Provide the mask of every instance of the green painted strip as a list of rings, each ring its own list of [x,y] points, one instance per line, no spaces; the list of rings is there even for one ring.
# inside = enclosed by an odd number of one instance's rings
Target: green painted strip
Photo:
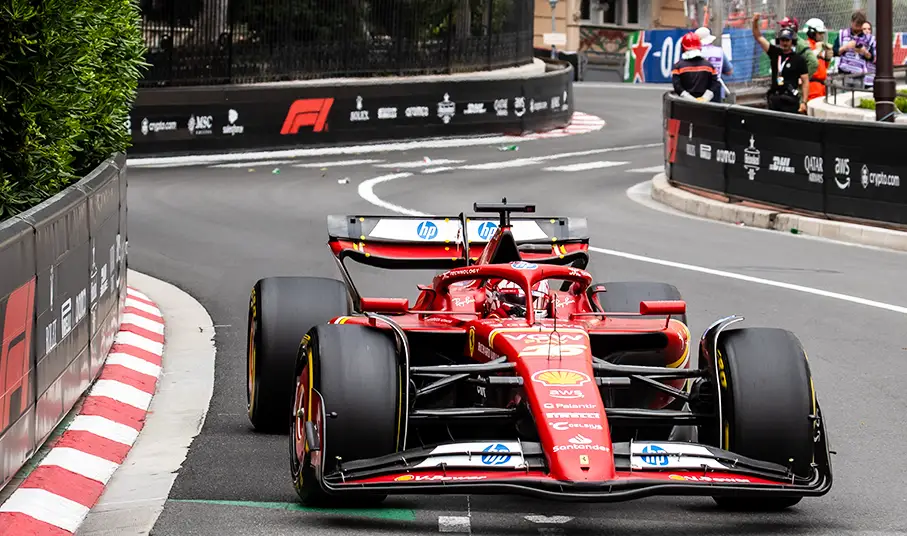
[[[322,508],[307,507],[296,503],[289,503],[242,501],[187,499],[171,499],[170,502],[203,504],[242,507],[259,508],[316,513],[331,514],[347,516],[357,516],[404,521],[416,521],[414,510],[386,508],[364,509]]]

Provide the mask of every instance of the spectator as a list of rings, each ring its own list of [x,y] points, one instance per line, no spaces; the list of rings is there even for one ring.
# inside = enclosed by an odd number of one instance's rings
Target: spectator
[[[716,39],[707,27],[701,27],[694,32],[700,39],[702,46],[702,55],[711,63],[717,74],[718,86],[711,88],[715,96],[713,102],[722,102],[726,96],[722,79],[722,75],[730,75],[734,72],[732,65],[727,59],[722,48],[712,44]]]
[[[810,76],[809,91],[809,99],[821,97],[826,94],[825,83],[827,76],[829,63],[833,56],[830,44],[826,42],[826,28],[823,21],[817,18],[812,18],[806,22],[805,27],[809,47],[818,62],[818,67],[815,73]]]
[[[871,61],[867,62],[867,73],[864,79],[865,86],[869,89],[873,88],[874,77],[876,70],[876,59],[875,54],[876,50],[874,48],[873,53],[873,57]],[[867,20],[862,27],[864,35],[870,36],[875,39],[872,33],[872,24]]]
[[[869,64],[875,62],[876,44],[874,37],[870,34],[866,35],[863,28],[867,22],[865,14],[860,10],[856,10],[851,17],[851,27],[842,29],[834,43],[833,48],[834,56],[839,57],[838,64],[838,71],[852,75],[849,81],[845,81],[845,86],[866,88],[864,75],[869,73]]]
[[[759,20],[760,16],[757,12],[753,19],[752,30],[753,37],[767,54],[770,61],[771,73],[771,85],[767,93],[767,99],[768,109],[792,113],[805,113],[809,87],[809,78],[807,64],[803,56],[795,52],[795,44],[798,35],[790,28],[783,28],[778,32],[775,45],[771,44],[762,34],[759,28]]]
[[[705,102],[713,101],[714,94],[712,90],[718,83],[716,70],[707,59],[702,56],[702,46],[699,37],[694,33],[687,33],[681,40],[681,48],[682,52],[681,59],[674,65],[672,73],[672,81],[675,93],[683,98]]]
[[[812,78],[818,70],[818,62],[816,56],[812,52],[807,42],[797,39],[795,44],[797,53],[804,57],[807,63],[809,77]],[[799,32],[799,23],[797,19],[793,17],[784,17],[779,23],[780,29],[790,28],[796,36]]]

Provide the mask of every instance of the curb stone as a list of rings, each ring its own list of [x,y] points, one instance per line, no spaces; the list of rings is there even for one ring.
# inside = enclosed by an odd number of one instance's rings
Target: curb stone
[[[161,311],[147,296],[129,286],[120,327],[100,375],[83,399],[81,409],[38,465],[0,507],[0,534],[12,536],[69,536],[74,534],[103,493],[109,480],[124,461],[142,429],[161,371],[164,342],[164,323]]]
[[[878,247],[907,252],[907,232],[851,223],[815,218],[793,214],[726,203],[694,194],[671,185],[663,172],[653,177],[651,195],[654,200],[686,213],[709,219],[731,223],[742,223],[747,226],[786,232],[795,229],[801,234],[856,244]]]

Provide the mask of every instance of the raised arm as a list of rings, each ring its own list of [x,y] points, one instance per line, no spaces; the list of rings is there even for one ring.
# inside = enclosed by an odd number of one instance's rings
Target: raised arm
[[[754,38],[760,45],[765,52],[769,51],[770,45],[768,40],[764,38],[759,27],[759,22],[761,15],[760,13],[755,13],[753,17],[752,28],[752,33]]]

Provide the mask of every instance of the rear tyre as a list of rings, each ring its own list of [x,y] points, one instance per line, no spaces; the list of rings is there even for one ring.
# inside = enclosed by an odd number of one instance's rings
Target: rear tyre
[[[247,399],[249,419],[257,431],[272,433],[287,433],[295,385],[294,373],[298,348],[303,337],[313,326],[325,323],[336,317],[350,314],[348,292],[342,282],[333,279],[309,277],[274,277],[260,280],[255,285],[251,294],[248,319],[247,358]]]
[[[815,393],[806,354],[798,338],[787,330],[772,328],[745,328],[725,331],[719,336],[717,354],[722,410],[722,438],[719,447],[744,456],[791,467],[797,476],[808,477],[814,460],[814,436],[816,424],[810,416],[817,414]],[[768,498],[743,496],[715,498],[719,506],[730,509],[773,511],[781,510],[799,503],[802,498]]]
[[[660,282],[610,282],[602,283],[607,292],[595,294],[603,312],[623,312],[638,313],[640,301],[654,301],[683,300],[681,293],[674,285]],[[694,427],[682,426],[672,428],[660,427],[637,428],[630,431],[630,438],[638,440],[683,440],[692,437]],[[615,392],[615,403],[621,407],[650,407],[656,392],[650,388],[640,390],[620,390]],[[664,366],[664,360],[653,354],[652,358],[637,362],[632,360],[624,363],[635,365]],[[683,410],[685,405],[683,400],[675,399],[663,409]],[[671,316],[688,326],[686,314]],[[624,439],[619,434],[618,439]]]
[[[305,421],[318,422],[318,400],[312,405],[313,389],[320,393],[326,415],[337,414],[315,429],[323,449],[320,454],[324,461],[324,471],[326,475],[336,469],[338,456],[343,462],[389,455],[397,452],[401,439],[402,428],[401,369],[398,363],[395,341],[385,332],[362,325],[319,325],[309,332],[309,340],[299,353],[294,411],[294,423],[290,441],[291,473],[297,493],[304,504],[311,506],[378,504],[385,499],[386,495],[354,495],[330,496],[323,489],[311,465],[311,456],[305,437]],[[327,438],[319,437],[326,432]]]
[[[638,312],[640,301],[653,301],[682,300],[681,292],[673,285],[659,282],[637,282],[611,282],[603,283],[606,292],[596,294],[604,312]],[[686,314],[671,316],[687,325]]]

